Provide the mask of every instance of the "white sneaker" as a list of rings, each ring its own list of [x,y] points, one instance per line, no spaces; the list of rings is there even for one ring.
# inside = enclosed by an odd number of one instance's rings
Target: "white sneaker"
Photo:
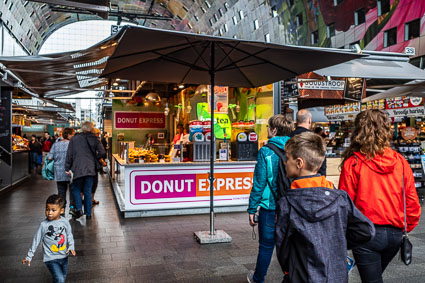
[[[247,275],[247,282],[251,283],[255,283],[255,282],[253,278],[254,274],[254,271],[252,270],[250,270]]]

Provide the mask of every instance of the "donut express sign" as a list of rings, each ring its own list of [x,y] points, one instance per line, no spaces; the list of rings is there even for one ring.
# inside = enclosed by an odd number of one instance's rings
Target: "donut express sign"
[[[203,207],[209,207],[209,181],[208,177],[209,167],[205,166],[193,165],[195,166],[155,167],[126,167],[126,210],[161,209],[180,208]],[[247,205],[251,189],[253,180],[253,175],[255,164],[243,165],[232,165],[226,164],[226,166],[215,166],[214,199],[216,206],[237,205]]]

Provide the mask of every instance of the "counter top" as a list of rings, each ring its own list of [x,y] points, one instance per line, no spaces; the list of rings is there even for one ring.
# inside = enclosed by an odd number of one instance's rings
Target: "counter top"
[[[159,162],[153,163],[129,163],[127,164],[123,159],[122,160],[118,154],[113,154],[113,156],[121,166],[130,167],[156,167],[177,166],[185,166],[210,165],[210,162],[178,162],[174,163],[170,162],[160,163]],[[218,161],[218,160],[214,162],[215,166],[223,164],[230,165],[255,165],[257,161]]]

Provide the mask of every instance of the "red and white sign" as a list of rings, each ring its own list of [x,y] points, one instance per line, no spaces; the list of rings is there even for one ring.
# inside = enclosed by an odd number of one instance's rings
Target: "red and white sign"
[[[148,112],[126,111],[117,111],[114,115],[114,129],[119,129],[123,130],[128,129],[163,129],[166,127],[166,123],[165,116],[163,112]]]

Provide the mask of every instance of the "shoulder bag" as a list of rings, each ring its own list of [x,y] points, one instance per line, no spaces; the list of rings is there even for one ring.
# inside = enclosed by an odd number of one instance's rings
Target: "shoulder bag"
[[[412,251],[413,247],[408,237],[407,230],[407,226],[406,205],[405,187],[404,176],[404,166],[403,169],[403,199],[404,215],[404,219],[405,225],[403,234],[402,238],[400,254],[402,262],[408,265],[411,263],[412,259]]]
[[[102,170],[105,165],[106,167],[106,162],[102,159],[104,158],[98,159],[96,154],[90,145],[88,141],[87,135],[86,134],[85,139],[87,144],[95,160],[95,168],[96,172],[98,172]]]

